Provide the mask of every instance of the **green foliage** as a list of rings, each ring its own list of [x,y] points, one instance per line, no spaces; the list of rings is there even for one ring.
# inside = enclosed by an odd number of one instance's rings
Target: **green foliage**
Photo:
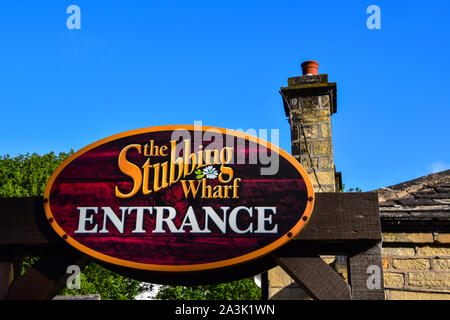
[[[80,275],[80,289],[70,289],[66,288],[59,294],[64,295],[84,295],[96,293],[101,295],[101,300],[132,300],[139,294],[144,291],[151,289],[151,285],[146,284],[142,284],[138,281],[123,277],[104,268],[95,263],[91,262],[85,268]]]
[[[11,158],[8,154],[4,157],[0,156],[0,197],[14,197],[43,196],[46,184],[54,170],[66,159],[73,153],[73,149],[68,153],[61,153],[58,155],[52,152],[41,156],[37,154],[31,154],[21,155]],[[103,299],[133,299],[138,294],[149,289],[148,285],[141,285],[140,282],[126,278],[105,269],[92,262],[81,272],[81,288],[77,290],[64,289],[60,294],[72,295],[75,294],[100,294]],[[38,257],[26,257],[23,264],[22,273],[29,269],[38,259]]]
[[[363,192],[361,191],[363,190],[358,187],[354,188],[352,187],[346,190],[345,189],[345,184],[343,184],[343,186],[341,190],[338,191],[341,192]]]
[[[156,297],[157,299],[176,300],[256,300],[261,298],[261,290],[257,287],[252,278],[244,279],[232,282],[215,285],[191,286],[188,287],[184,286],[165,286],[159,291]]]
[[[38,257],[33,256],[31,257],[25,257],[23,261],[21,274],[23,274],[40,258]]]
[[[203,174],[202,170],[198,169],[195,171],[196,177],[196,179],[201,179],[206,175],[204,174]]]
[[[57,156],[52,152],[48,154],[41,156],[35,153],[33,154],[20,155],[12,158],[8,155],[4,156],[0,156],[0,197],[16,197],[39,196],[43,195],[47,182],[54,170],[68,157],[73,153],[73,149],[68,153],[61,153]]]

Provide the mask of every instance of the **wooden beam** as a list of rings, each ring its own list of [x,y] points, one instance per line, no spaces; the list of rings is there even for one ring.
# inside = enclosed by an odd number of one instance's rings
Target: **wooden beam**
[[[296,239],[301,240],[341,241],[346,240],[368,240],[381,241],[381,230],[378,209],[377,193],[373,192],[365,193],[320,193],[316,194],[315,206],[311,219]],[[55,234],[46,220],[42,197],[31,197],[29,198],[0,198],[0,246],[26,246],[32,249],[38,247],[45,247],[57,240]]]
[[[358,192],[356,193],[317,193],[313,212],[310,220],[298,236],[296,240],[318,240],[325,241],[362,240],[381,241],[381,228],[379,216],[378,201],[378,196],[376,192]]]
[[[343,278],[336,273],[329,265],[325,263],[323,259],[318,256],[314,257],[304,257],[300,258],[296,257],[279,257],[274,255],[274,259],[289,276],[312,297],[319,300],[350,300],[351,298],[349,285],[345,282]]]
[[[23,245],[30,246],[47,246],[51,237],[50,227],[45,219],[45,214],[43,206],[43,199],[40,197],[29,197],[27,198],[0,198],[0,245],[15,246],[19,246]]]
[[[67,245],[65,246],[61,245],[60,247],[54,248],[41,256],[39,260],[23,275],[12,282],[9,288],[7,300],[42,300],[51,299],[59,293],[63,289],[70,274],[67,273],[68,266],[73,265],[79,266],[81,270],[85,267],[89,260],[87,256],[80,253]]]
[[[384,300],[384,285],[381,252],[381,242],[369,248],[353,255],[348,258],[349,282],[352,288],[352,300]]]
[[[13,277],[13,264],[10,262],[0,262],[0,300],[4,300],[7,296],[8,293],[8,289]]]
[[[23,275],[12,283],[10,287],[9,293],[7,297],[8,300],[38,300],[51,299],[53,294],[53,289],[55,286],[55,282],[52,280],[46,277],[33,268],[31,268]]]
[[[0,300],[6,299],[9,289],[9,287],[12,281],[20,276],[22,270],[23,260],[24,258],[20,249],[7,248],[10,249],[3,251],[0,257]]]
[[[19,277],[21,275],[22,271],[23,264],[25,256],[19,252],[15,254],[14,254],[12,259],[13,267],[13,279],[15,279]]]

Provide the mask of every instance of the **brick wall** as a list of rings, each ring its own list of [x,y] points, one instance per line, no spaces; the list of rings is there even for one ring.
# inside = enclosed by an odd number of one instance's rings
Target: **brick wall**
[[[431,300],[441,299],[450,300],[450,234],[446,233],[383,233],[383,261],[384,279],[386,299],[397,300],[406,300],[410,299]]]

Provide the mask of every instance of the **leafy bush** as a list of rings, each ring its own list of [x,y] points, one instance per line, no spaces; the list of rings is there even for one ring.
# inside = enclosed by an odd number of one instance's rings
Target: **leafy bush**
[[[252,278],[244,279],[232,282],[215,285],[191,286],[165,286],[157,294],[156,298],[160,299],[177,300],[256,300],[261,298],[261,290],[257,287]]]

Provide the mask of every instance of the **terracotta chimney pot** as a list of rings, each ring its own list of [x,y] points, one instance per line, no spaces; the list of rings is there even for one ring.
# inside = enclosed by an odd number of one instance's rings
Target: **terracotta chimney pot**
[[[306,61],[301,64],[302,70],[303,75],[317,75],[318,73],[318,68],[319,64],[317,61],[309,60],[310,61]]]

